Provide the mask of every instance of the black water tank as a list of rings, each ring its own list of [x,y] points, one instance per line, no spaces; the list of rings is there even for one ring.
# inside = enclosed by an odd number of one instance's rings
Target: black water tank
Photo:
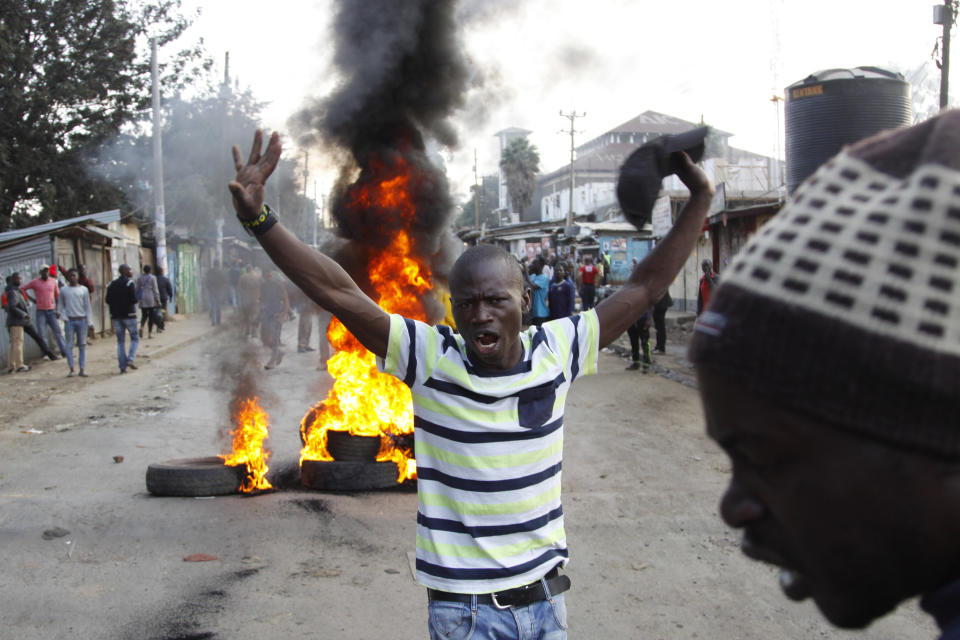
[[[858,67],[853,69],[833,69],[821,71],[787,87],[785,91],[785,124],[787,185],[790,193],[820,166],[840,151],[843,146],[851,144],[886,129],[908,126],[912,123],[911,92],[910,85],[901,74],[875,67]]]

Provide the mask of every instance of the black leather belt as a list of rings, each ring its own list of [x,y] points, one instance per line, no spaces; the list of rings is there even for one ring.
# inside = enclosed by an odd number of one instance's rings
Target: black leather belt
[[[544,600],[548,597],[540,580],[527,585],[493,593],[476,594],[477,604],[492,605],[500,609],[504,609],[515,606],[524,606]],[[571,582],[568,576],[559,574],[559,569],[556,567],[544,576],[551,596],[566,592],[571,587]],[[455,602],[470,604],[474,595],[441,591],[427,588],[428,600]]]

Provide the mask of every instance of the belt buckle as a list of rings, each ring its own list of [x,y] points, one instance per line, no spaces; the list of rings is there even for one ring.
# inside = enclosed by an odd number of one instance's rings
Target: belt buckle
[[[510,608],[514,605],[500,605],[497,599],[497,593],[493,591],[490,595],[493,603],[495,607],[499,610],[505,610]]]

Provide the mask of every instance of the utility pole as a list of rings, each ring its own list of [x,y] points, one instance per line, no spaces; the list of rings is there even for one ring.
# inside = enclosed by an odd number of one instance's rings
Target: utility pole
[[[231,95],[229,69],[229,52],[225,52],[224,59],[224,78],[220,91],[221,115],[220,148],[225,150],[227,137],[226,133],[229,104]],[[223,268],[223,229],[227,213],[225,207],[222,203],[215,223],[216,229],[216,262],[218,267]],[[220,154],[220,179],[225,182],[231,178],[226,163],[226,154]]]
[[[305,151],[303,175],[303,188],[304,210],[305,216],[309,214],[309,208],[307,201],[307,191],[309,175],[308,165],[309,155],[309,151]],[[312,216],[308,220],[308,226],[307,231],[311,240],[312,246],[316,247],[317,239],[316,211],[314,211]]]
[[[571,142],[570,153],[570,194],[569,207],[566,219],[566,227],[573,226],[573,204],[575,184],[575,173],[574,169],[575,151],[575,120],[586,116],[586,113],[578,114],[575,110],[570,113],[565,113],[561,110],[558,114],[562,117],[567,117],[570,121],[570,130],[560,130],[564,133],[569,133]]]
[[[160,104],[158,70],[158,48],[156,38],[151,38],[151,45],[152,111],[153,120],[154,199],[155,203],[155,219],[154,234],[157,245],[156,250],[157,265],[163,268],[167,273],[165,227],[165,215],[163,181],[162,150],[160,115]]]
[[[474,152],[474,166],[473,164],[475,182],[474,185],[475,220],[475,228],[479,230],[480,227],[479,222],[479,207],[480,189],[478,184],[477,163],[477,151],[475,147]]]
[[[785,98],[775,93],[770,99],[775,108],[777,127],[777,134],[774,152],[774,157],[770,188],[777,190],[779,195],[779,189],[782,183],[780,167],[781,143],[780,104]]]
[[[947,108],[949,91],[949,66],[951,29],[955,20],[957,0],[944,0],[943,5],[934,5],[934,23],[943,27],[941,58],[937,65],[941,71],[940,94],[940,109]]]

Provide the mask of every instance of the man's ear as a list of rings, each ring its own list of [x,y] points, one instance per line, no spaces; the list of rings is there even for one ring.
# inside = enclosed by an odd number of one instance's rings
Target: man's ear
[[[532,293],[530,287],[524,286],[522,291],[521,302],[521,308],[523,312],[530,312],[532,305]]]

